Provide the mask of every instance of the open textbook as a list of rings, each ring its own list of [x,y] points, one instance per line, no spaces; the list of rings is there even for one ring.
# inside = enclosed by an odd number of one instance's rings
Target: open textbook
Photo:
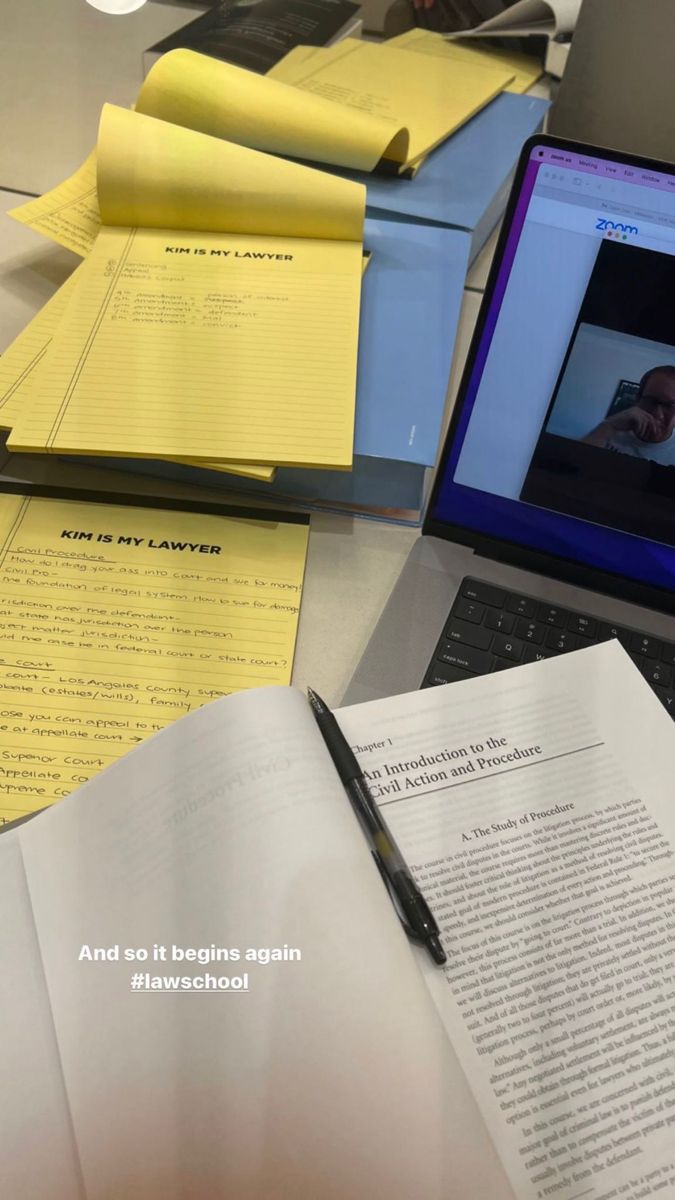
[[[105,105],[98,138],[96,191],[78,240],[91,242],[96,198],[103,225],[80,271],[64,316],[32,377],[30,401],[13,423],[10,448],[40,452],[190,459],[237,464],[287,465],[349,468],[352,460],[365,187],[133,112]],[[64,223],[63,209],[46,208],[48,223]]]
[[[56,807],[0,838],[3,978],[0,1114],[7,1144],[2,1173],[11,1200],[231,1200],[361,1200],[374,1195],[396,1200],[616,1200],[674,1194],[675,1128],[674,734],[670,719],[618,643],[610,643],[489,677],[345,709],[338,718],[439,922],[449,963],[441,972],[409,948],[305,699],[293,690],[272,688],[218,700],[156,735]]]

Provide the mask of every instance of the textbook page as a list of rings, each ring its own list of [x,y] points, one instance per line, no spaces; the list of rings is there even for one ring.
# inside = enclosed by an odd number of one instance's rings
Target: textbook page
[[[477,26],[474,30],[462,32],[461,36],[490,36],[495,37],[533,35],[543,35],[552,39],[562,34],[572,34],[575,28],[581,6],[582,0],[519,0],[513,6]]]
[[[7,442],[10,450],[150,458],[192,459],[349,469],[352,463],[358,333],[362,264],[361,244],[309,238],[280,238],[104,227],[80,272],[80,281],[46,359],[36,368],[32,403],[15,424]]]
[[[308,523],[249,519],[5,495],[0,498],[0,821],[10,820],[61,799],[134,746],[181,715],[234,690],[290,681],[308,536]]]
[[[395,124],[404,120],[411,136],[405,165],[412,165],[445,139],[502,91],[513,79],[514,71],[497,63],[489,66],[428,56],[422,57],[382,44],[347,39],[330,47],[318,48],[310,58],[299,61],[293,69],[286,68],[284,78],[301,91],[324,96],[350,110],[350,123],[353,111],[365,111]]]
[[[0,960],[3,966],[0,987],[0,1017],[2,1032],[0,1043],[0,1120],[3,1144],[2,1167],[3,1196],[10,1200],[28,1200],[46,1196],[47,1184],[50,1200],[85,1200],[48,995],[19,843],[15,831],[7,831],[0,839],[0,906],[3,916],[0,926]]]
[[[288,689],[271,688],[223,699],[163,731],[70,798],[21,828],[21,844],[87,1200],[364,1200],[365,1195],[404,1200],[464,1200],[471,1195],[507,1200],[510,1192],[420,974],[303,695]]]
[[[392,122],[387,115],[374,112],[352,113],[348,123],[340,106],[318,93],[308,99],[286,83],[186,49],[177,49],[162,56],[147,75],[136,102],[137,111],[169,122],[273,154],[367,171],[371,171],[382,157],[401,163],[408,157],[408,131],[403,121]]]
[[[382,812],[437,917],[449,962],[443,972],[420,964],[519,1200],[643,1199],[675,1194],[675,809],[675,731],[671,719],[624,651],[613,642],[484,678],[341,710],[338,717],[366,772]]]
[[[469,65],[473,62],[476,66],[501,67],[514,75],[512,82],[503,90],[518,94],[525,93],[543,74],[542,64],[532,56],[490,47],[489,49],[478,45],[469,45],[447,40],[442,34],[416,28],[388,40],[387,45],[393,47],[427,55],[432,55],[449,60],[463,61]]]

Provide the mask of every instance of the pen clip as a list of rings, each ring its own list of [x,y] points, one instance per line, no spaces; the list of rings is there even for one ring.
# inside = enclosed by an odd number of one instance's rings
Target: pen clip
[[[392,887],[380,857],[377,851],[372,850],[371,854],[378,868],[380,874],[393,905],[395,911],[408,938],[419,945],[423,943],[413,928],[402,913],[400,909],[396,895]]]

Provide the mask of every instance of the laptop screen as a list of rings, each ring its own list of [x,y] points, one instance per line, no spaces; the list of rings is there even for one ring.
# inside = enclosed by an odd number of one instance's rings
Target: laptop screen
[[[474,345],[432,498],[429,519],[611,573],[653,588],[672,590],[675,577],[675,168],[653,169],[643,160],[614,157],[544,138],[527,144],[499,261],[479,319],[481,331]]]

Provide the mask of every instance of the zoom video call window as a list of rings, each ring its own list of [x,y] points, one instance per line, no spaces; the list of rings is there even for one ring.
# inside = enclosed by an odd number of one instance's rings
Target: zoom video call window
[[[675,466],[675,174],[536,144],[531,151],[449,456],[436,497],[434,516],[661,586],[671,586],[675,564]]]

